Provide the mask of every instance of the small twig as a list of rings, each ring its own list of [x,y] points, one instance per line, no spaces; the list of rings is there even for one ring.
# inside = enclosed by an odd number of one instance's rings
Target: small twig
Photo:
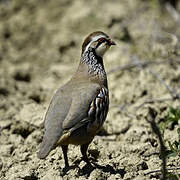
[[[178,60],[174,60],[168,59],[168,60],[152,61],[143,61],[141,62],[136,60],[132,63],[131,63],[121,66],[116,67],[111,69],[107,74],[111,74],[117,71],[120,71],[129,70],[133,68],[140,67],[145,68],[149,66],[149,65],[153,65],[162,64],[169,63],[173,61],[174,62],[180,63],[180,61]]]
[[[166,148],[164,144],[164,141],[163,141],[161,133],[159,128],[156,124],[155,119],[157,115],[156,111],[153,109],[149,107],[149,111],[148,115],[147,120],[151,125],[151,127],[153,131],[157,136],[159,140],[160,146],[160,153],[162,160],[162,180],[166,180],[167,169],[166,168]]]
[[[130,106],[130,103],[129,105],[125,103],[121,104],[123,105],[115,104],[110,106],[110,108],[115,108],[115,107],[119,108],[120,111],[124,112],[127,116],[131,118],[135,118],[137,116],[133,113],[128,111],[126,107],[128,106],[126,105]]]
[[[151,69],[149,69],[149,72],[163,85],[164,85],[171,95],[173,99],[180,99],[180,94],[177,93],[176,90],[175,90],[166,84],[166,83],[161,77],[158,73]]]
[[[148,69],[151,74],[163,85],[165,86],[171,95],[173,99],[180,99],[180,94],[178,93],[172,88],[168,85],[167,84],[158,73],[153,70],[149,68],[150,69]],[[133,61],[137,63],[140,62],[141,62],[139,58],[136,56],[135,55],[132,59]],[[143,69],[141,68],[143,68],[141,64],[139,64],[139,68]]]
[[[112,69],[108,72],[108,74],[115,73],[113,72],[119,71],[128,70],[139,66],[146,67],[149,65],[153,64],[157,64],[164,63],[164,60],[163,62],[161,61],[157,62],[159,61],[146,61],[144,62],[135,62],[127,64],[123,66],[119,66]]]

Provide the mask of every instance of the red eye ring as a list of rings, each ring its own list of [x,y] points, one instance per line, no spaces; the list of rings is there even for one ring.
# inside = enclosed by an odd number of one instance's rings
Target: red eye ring
[[[106,41],[105,38],[101,38],[97,41],[100,42],[101,42],[101,43]]]

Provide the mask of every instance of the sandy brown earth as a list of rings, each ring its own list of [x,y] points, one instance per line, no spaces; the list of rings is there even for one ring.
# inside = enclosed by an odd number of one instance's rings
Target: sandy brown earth
[[[155,75],[159,75],[165,83],[175,90],[180,93],[180,29],[178,23],[167,11],[161,12],[156,1],[132,0],[111,1],[107,0],[92,1],[75,0],[56,0],[52,1],[42,0],[0,0],[0,125],[1,129],[0,136],[0,180],[33,180],[88,179],[107,180],[124,179],[129,180],[160,179],[160,173],[148,173],[161,168],[161,160],[159,156],[159,144],[157,138],[152,131],[150,125],[146,120],[148,106],[153,107],[158,113],[157,122],[166,115],[170,106],[176,108],[180,107],[180,100],[174,100],[166,87],[159,81]],[[44,161],[37,158],[37,153],[43,134],[43,118],[53,93],[71,77],[77,67],[80,55],[81,44],[85,36],[96,30],[102,30],[111,36],[117,44],[107,54],[104,59],[106,70],[108,74],[110,97],[111,103],[110,110],[101,135],[96,137],[90,146],[88,151],[91,162],[96,163],[91,166],[82,161],[79,147],[70,146],[69,153],[70,170],[65,173],[61,148],[54,149]],[[164,139],[173,141],[178,139],[177,132],[178,124],[174,128],[166,129]],[[167,168],[180,167],[180,158],[177,156],[167,159]],[[139,65],[134,68],[128,68],[124,65],[141,62],[150,63],[146,66]],[[167,98],[171,100],[161,102],[143,103],[150,99],[160,99]],[[117,69],[117,67],[125,67]]]

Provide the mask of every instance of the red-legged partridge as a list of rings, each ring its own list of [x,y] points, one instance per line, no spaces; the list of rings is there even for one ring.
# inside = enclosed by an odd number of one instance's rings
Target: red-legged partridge
[[[98,31],[90,34],[84,41],[82,48],[82,52],[78,69],[69,82],[68,82],[57,91],[52,99],[45,117],[44,123],[45,129],[43,140],[38,153],[38,158],[45,158],[49,153],[52,149],[59,145],[62,147],[63,155],[64,153],[65,166],[69,166],[67,154],[69,144],[80,145],[81,147],[81,152],[84,160],[89,164],[89,161],[86,153],[89,145],[95,136],[102,126],[106,118],[108,112],[109,104],[109,96],[108,89],[107,78],[103,63],[103,56],[110,46],[116,44],[106,34],[100,31]]]

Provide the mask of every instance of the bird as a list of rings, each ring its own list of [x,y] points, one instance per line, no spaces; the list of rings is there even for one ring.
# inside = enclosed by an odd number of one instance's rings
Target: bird
[[[109,108],[109,93],[108,86],[107,77],[103,62],[103,56],[112,45],[115,45],[115,43],[108,35],[101,31],[95,31],[87,36],[84,41],[82,45],[82,51],[79,65],[76,71],[70,80],[64,85],[57,90],[51,101],[45,116],[44,121],[44,125],[45,129],[42,142],[40,146],[40,150],[37,154],[38,158],[43,159],[47,157],[51,150],[59,146],[62,148],[63,155],[64,157],[65,167],[69,167],[68,156],[68,145],[71,144],[75,145],[79,145],[81,150],[82,158],[88,165],[90,162],[87,155],[87,150],[89,145],[92,141],[103,125],[107,115]]]

